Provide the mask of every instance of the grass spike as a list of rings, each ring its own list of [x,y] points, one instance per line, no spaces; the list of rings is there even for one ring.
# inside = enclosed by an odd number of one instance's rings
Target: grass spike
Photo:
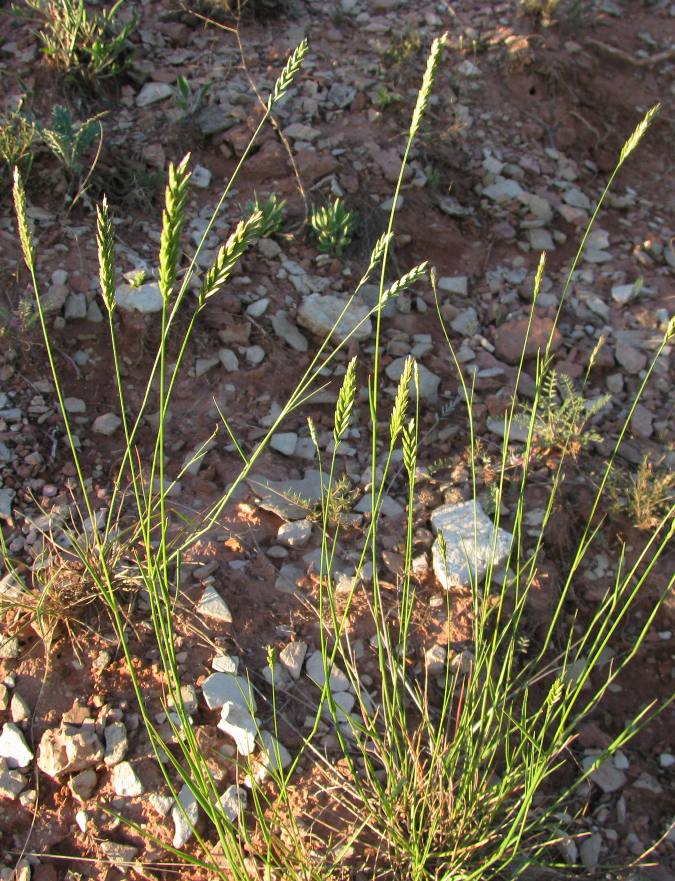
[[[13,196],[18,230],[23,257],[27,267],[31,273],[35,270],[35,260],[33,240],[28,221],[26,206],[26,197],[25,190],[19,170],[15,166],[13,176]]]
[[[355,356],[349,362],[338,397],[335,410],[334,429],[333,433],[335,444],[337,445],[348,428],[356,393],[356,368],[357,360]]]
[[[99,266],[99,275],[102,298],[109,313],[113,312],[116,304],[115,299],[116,282],[115,277],[115,267],[114,236],[107,198],[103,197],[101,205],[97,206],[97,239]]]
[[[281,73],[277,79],[267,103],[267,110],[272,110],[273,106],[282,99],[290,87],[294,79],[298,73],[303,63],[305,57],[309,49],[309,44],[305,37],[291,54]]]
[[[188,188],[191,173],[188,169],[190,154],[189,152],[176,167],[170,162],[165,196],[159,258],[159,288],[165,302],[169,301],[175,280],[178,263],[180,255],[180,239],[185,220],[185,209],[187,200]]]
[[[390,433],[392,445],[403,428],[409,399],[409,389],[413,374],[413,370],[416,365],[415,359],[410,355],[404,363],[403,370],[400,376],[390,420]]]
[[[415,267],[401,277],[384,291],[380,302],[384,303],[397,296],[404,291],[415,284],[427,275],[429,263],[426,261]]]
[[[443,49],[447,42],[448,37],[447,32],[440,37],[434,39],[433,41],[421,87],[419,91],[415,108],[412,117],[410,128],[410,139],[412,140],[416,135],[419,129],[421,122],[426,110]]]
[[[199,303],[200,307],[220,290],[226,282],[243,254],[254,239],[258,237],[264,221],[264,216],[262,211],[258,209],[252,212],[247,219],[239,222],[235,230],[220,249],[216,258],[210,269],[206,273],[199,296]]]
[[[619,158],[619,166],[625,161],[637,147],[641,140],[648,130],[654,119],[661,109],[661,104],[657,103],[651,108],[647,112],[623,146]]]

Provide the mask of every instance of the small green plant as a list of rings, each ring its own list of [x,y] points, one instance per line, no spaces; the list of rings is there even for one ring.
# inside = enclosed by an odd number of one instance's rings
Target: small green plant
[[[264,201],[260,201],[256,194],[253,201],[249,202],[246,207],[246,212],[249,214],[259,210],[262,214],[263,219],[261,227],[260,238],[267,238],[279,232],[283,226],[286,206],[286,201],[278,198],[276,194],[272,193]]]
[[[549,450],[562,450],[576,457],[583,448],[594,442],[602,442],[602,436],[592,429],[587,428],[588,421],[603,409],[611,399],[611,395],[606,394],[592,400],[585,399],[581,393],[576,391],[573,381],[568,375],[551,369],[544,369],[542,373],[540,399],[533,405],[522,405],[523,415],[530,416],[534,413],[533,436],[536,446]]]
[[[607,489],[611,511],[616,514],[626,512],[639,530],[653,529],[660,521],[675,501],[675,474],[664,466],[664,456],[655,462],[646,453],[634,474],[625,470],[612,472]]]
[[[146,282],[148,275],[147,271],[144,269],[139,269],[127,275],[127,279],[129,284],[132,288],[138,288],[142,286]]]
[[[176,82],[177,90],[173,99],[175,104],[181,112],[181,119],[187,119],[199,112],[202,107],[211,87],[212,83],[208,82],[201,85],[197,88],[193,89],[186,77],[179,75]]]
[[[526,13],[546,19],[551,19],[555,13],[559,4],[560,0],[519,0],[521,6]]]
[[[398,93],[390,92],[384,84],[380,84],[377,88],[373,99],[373,103],[378,110],[383,111],[385,110],[393,104],[402,101],[401,97]]]
[[[97,139],[102,141],[103,131],[101,119],[105,114],[101,114],[79,123],[74,121],[68,108],[61,105],[57,105],[53,108],[50,126],[38,126],[38,131],[42,140],[55,157],[60,161],[68,178],[73,179],[80,176],[83,172],[85,156]]]
[[[341,198],[337,197],[326,206],[313,211],[310,220],[310,224],[318,240],[319,250],[325,253],[332,253],[340,257],[344,250],[351,242],[351,237],[357,222],[357,214],[346,206]]]
[[[44,54],[51,63],[68,74],[76,74],[92,85],[99,80],[116,75],[126,66],[129,53],[128,37],[135,31],[139,20],[135,11],[126,23],[119,22],[119,14],[125,0],[117,0],[112,7],[101,13],[89,13],[83,0],[25,0],[41,20],[43,27],[39,32]]]
[[[36,126],[19,112],[15,111],[4,116],[0,122],[0,160],[11,170],[17,166],[23,175],[27,176],[30,170],[33,159],[32,149],[36,138]]]
[[[422,48],[422,39],[419,30],[405,30],[404,32],[393,37],[388,47],[380,52],[383,65],[388,68],[400,69],[413,58],[419,54]]]

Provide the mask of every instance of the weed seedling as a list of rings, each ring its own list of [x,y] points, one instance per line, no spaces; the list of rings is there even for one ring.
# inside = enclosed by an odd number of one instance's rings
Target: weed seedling
[[[175,104],[181,112],[181,119],[185,120],[195,115],[202,107],[211,87],[211,82],[205,83],[194,90],[185,76],[180,75],[177,79],[176,83],[177,89],[173,99]]]
[[[351,242],[351,236],[357,221],[357,214],[346,206],[341,198],[337,197],[326,206],[313,211],[310,220],[311,226],[318,240],[319,250],[325,253],[332,253],[339,257]]]
[[[575,458],[582,449],[595,442],[600,443],[603,439],[600,434],[587,426],[589,420],[603,409],[611,399],[611,395],[606,394],[592,400],[585,399],[581,393],[576,391],[573,381],[567,374],[559,373],[552,369],[544,370],[541,381],[541,398],[534,406],[523,405],[523,414],[530,417],[534,414],[533,438],[536,445],[542,449],[565,451]]]
[[[42,140],[55,157],[60,161],[68,178],[72,179],[81,175],[85,156],[96,140],[101,140],[103,131],[101,119],[104,114],[100,114],[80,123],[74,121],[70,112],[66,107],[57,104],[52,111],[52,119],[49,127],[43,126],[38,126],[38,131]]]

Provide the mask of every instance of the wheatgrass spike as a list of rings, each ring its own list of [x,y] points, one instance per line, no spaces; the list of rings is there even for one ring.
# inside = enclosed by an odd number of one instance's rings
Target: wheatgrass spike
[[[334,439],[336,446],[348,428],[356,393],[356,366],[357,360],[355,356],[349,362],[338,397],[335,410],[334,429]]]
[[[446,32],[440,37],[434,39],[430,51],[424,76],[412,117],[409,136],[411,141],[416,135],[427,107],[443,48],[447,42],[448,36]]]
[[[309,49],[309,44],[305,37],[291,54],[284,68],[276,81],[271,94],[268,100],[267,109],[271,110],[276,103],[282,99],[290,87],[295,77],[299,71],[306,55]]]
[[[169,300],[176,277],[176,273],[180,254],[180,239],[185,220],[185,210],[191,173],[188,169],[190,154],[189,152],[176,167],[170,162],[165,196],[159,258],[159,288],[165,303]]]
[[[99,269],[99,275],[102,299],[109,313],[113,312],[116,305],[115,296],[116,282],[115,265],[114,234],[107,199],[105,195],[101,204],[97,206],[97,238]]]
[[[13,196],[19,236],[23,257],[27,267],[31,273],[34,271],[35,263],[33,240],[28,221],[26,206],[26,196],[23,182],[18,167],[15,166],[13,176]]]

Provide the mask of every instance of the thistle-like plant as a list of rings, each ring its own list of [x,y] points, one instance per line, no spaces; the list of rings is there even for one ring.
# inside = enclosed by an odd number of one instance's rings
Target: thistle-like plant
[[[319,250],[325,253],[332,253],[339,257],[351,242],[351,237],[357,221],[357,214],[346,206],[341,198],[336,197],[331,203],[313,211],[310,220],[310,224],[317,238]]]
[[[574,457],[585,447],[594,442],[600,443],[604,438],[597,431],[587,427],[589,420],[603,409],[611,399],[611,395],[605,394],[591,400],[587,399],[575,389],[573,380],[566,374],[551,369],[543,370],[541,382],[541,396],[535,406],[523,405],[523,412],[530,417],[534,411],[533,439],[537,446],[546,449],[554,449],[566,451]]]
[[[60,161],[68,178],[73,179],[81,175],[85,156],[97,139],[102,140],[103,130],[101,120],[105,114],[99,114],[83,122],[75,122],[68,108],[61,105],[57,105],[53,108],[51,121],[49,126],[38,125],[37,129],[40,137],[52,154]]]

